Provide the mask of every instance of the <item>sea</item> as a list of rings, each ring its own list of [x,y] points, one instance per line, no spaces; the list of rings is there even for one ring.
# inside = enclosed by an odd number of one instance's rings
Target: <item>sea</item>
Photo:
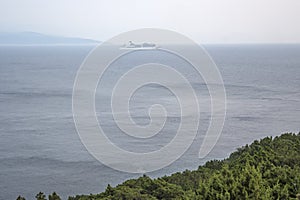
[[[155,84],[149,84],[137,90],[130,100],[131,119],[141,126],[149,124],[151,120],[148,112],[151,105],[162,104],[172,115],[166,121],[165,126],[161,133],[147,139],[137,139],[125,134],[115,124],[110,107],[111,90],[119,78],[134,66],[151,62],[161,63],[175,68],[187,78],[200,101],[200,121],[197,135],[189,149],[177,160],[164,168],[145,174],[154,178],[174,173],[180,171],[196,169],[209,160],[226,158],[238,148],[255,140],[268,136],[276,136],[286,132],[300,132],[300,44],[253,44],[215,45],[204,45],[205,49],[216,64],[222,77],[226,94],[226,112],[225,121],[220,137],[210,153],[205,158],[199,158],[198,154],[211,119],[211,109],[210,94],[203,78],[187,63],[165,52],[155,50],[137,51],[121,58],[112,64],[105,73],[97,88],[95,98],[96,113],[104,132],[115,145],[132,152],[145,152],[157,150],[170,142],[178,129],[181,118],[174,111],[180,109],[177,98],[165,87]],[[76,129],[72,112],[72,92],[77,72],[85,59],[95,47],[80,45],[33,45],[29,46],[0,46],[0,200],[15,200],[19,194],[31,200],[40,190],[48,195],[54,191],[64,199],[77,194],[101,193],[108,184],[114,186],[128,179],[135,178],[143,174],[118,171],[103,164],[92,156],[81,141]],[[143,79],[144,74],[137,78]],[[177,90],[181,88],[179,83]]]

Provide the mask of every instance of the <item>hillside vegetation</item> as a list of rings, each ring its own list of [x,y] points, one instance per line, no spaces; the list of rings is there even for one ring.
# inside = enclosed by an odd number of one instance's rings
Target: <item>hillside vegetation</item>
[[[223,200],[236,199],[240,200],[245,199],[262,199],[269,200],[300,199],[300,134],[287,133],[274,138],[267,137],[258,141],[254,141],[251,145],[247,145],[239,149],[230,155],[230,157],[221,161],[217,160],[210,161],[196,170],[192,171],[187,170],[183,172],[179,172],[169,176],[153,179],[145,175],[137,179],[128,180],[114,187],[108,185],[105,191],[99,194],[92,195],[78,195],[74,197],[69,197],[69,200],[94,200],[107,199],[117,200],[122,199],[126,200],[159,199],[208,199],[219,199]],[[59,200],[58,195],[57,197],[52,200]]]

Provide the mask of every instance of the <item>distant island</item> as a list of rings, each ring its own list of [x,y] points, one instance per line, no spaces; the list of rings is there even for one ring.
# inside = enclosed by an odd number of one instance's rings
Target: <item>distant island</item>
[[[78,195],[74,197],[69,197],[68,200],[94,200],[107,199],[117,200],[121,199],[125,200],[162,199],[168,200],[175,199],[203,199],[207,200],[216,199],[225,200],[234,199],[238,200],[243,199],[281,200],[290,199],[300,199],[300,134],[286,133],[274,138],[270,137],[254,141],[251,145],[247,145],[238,149],[230,155],[228,159],[210,161],[196,170],[192,171],[188,170],[159,178],[153,179],[145,175],[137,179],[128,180],[114,187],[108,185],[105,191],[99,194],[82,195]],[[61,200],[57,193],[53,193],[48,196],[48,200]],[[46,195],[41,192],[36,195],[36,200],[46,200]],[[25,200],[20,195],[16,200]]]
[[[76,44],[96,44],[100,43],[99,41],[88,39],[70,37],[56,36],[49,35],[33,32],[0,32],[0,45],[58,45],[63,44],[67,45]]]

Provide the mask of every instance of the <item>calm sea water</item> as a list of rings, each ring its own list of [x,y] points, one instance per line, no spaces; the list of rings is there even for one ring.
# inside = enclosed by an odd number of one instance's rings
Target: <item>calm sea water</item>
[[[72,89],[77,70],[84,59],[92,48],[85,46],[1,46],[0,51],[0,200],[16,199],[19,194],[31,199],[40,191],[48,193],[55,191],[66,199],[67,195],[97,193],[103,191],[108,183],[115,185],[127,179],[140,176],[116,171],[105,166],[94,159],[83,146],[75,129],[72,114]],[[108,137],[115,143],[125,149],[140,152],[154,150],[166,144],[173,137],[180,118],[173,116],[167,121],[164,133],[147,140],[139,141],[122,134],[115,125],[109,110],[109,91],[120,76],[134,65],[155,60],[162,63],[172,65],[186,76],[192,84],[201,100],[201,119],[198,136],[188,151],[177,161],[165,168],[148,174],[153,177],[169,174],[187,169],[195,169],[206,161],[212,159],[223,159],[238,147],[259,138],[272,135],[278,135],[284,132],[298,132],[300,128],[300,45],[241,45],[223,46],[213,45],[205,47],[218,66],[224,80],[227,96],[227,113],[223,132],[217,144],[208,156],[204,159],[198,159],[198,151],[209,122],[209,112],[210,108],[208,91],[202,79],[195,74],[188,64],[163,52],[146,51],[140,51],[119,60],[106,72],[103,85],[97,89],[96,102],[97,114]],[[147,109],[152,103],[163,103],[171,113],[178,108],[176,98],[162,86],[150,85],[139,90],[132,99],[131,106],[132,115],[138,124],[147,124],[149,120]]]

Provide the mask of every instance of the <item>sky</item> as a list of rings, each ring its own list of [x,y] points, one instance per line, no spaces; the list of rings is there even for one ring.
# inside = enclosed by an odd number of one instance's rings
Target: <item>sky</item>
[[[300,0],[183,0],[0,0],[0,32],[16,32],[29,31],[38,32],[46,34],[86,38],[104,41],[123,32],[141,28],[159,28],[171,30],[181,33],[198,42],[203,43],[300,43]]]

